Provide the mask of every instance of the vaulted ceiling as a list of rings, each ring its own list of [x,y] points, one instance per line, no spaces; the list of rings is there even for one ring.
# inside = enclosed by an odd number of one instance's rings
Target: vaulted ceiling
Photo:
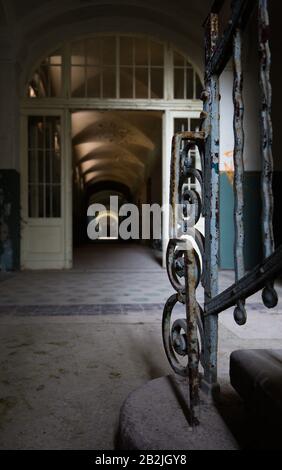
[[[80,111],[72,114],[72,138],[74,163],[83,177],[85,186],[102,181],[112,181],[121,183],[128,187],[133,195],[144,183],[149,175],[157,159],[161,160],[162,112],[136,111]]]
[[[0,44],[4,39],[4,34],[11,35],[14,52],[18,54],[19,62],[24,57],[26,62],[32,48],[39,51],[42,47],[40,54],[54,42],[80,34],[100,31],[105,29],[115,31],[119,30],[155,34],[171,41],[175,38],[183,48],[193,46],[191,53],[199,56],[198,61],[202,60],[203,40],[203,30],[202,25],[211,5],[213,0],[194,1],[190,0],[88,0],[0,0],[0,26],[2,34],[0,34]]]
[[[176,0],[172,2],[169,0],[154,0],[154,2],[147,0],[62,0],[59,2],[55,0],[1,0],[1,23],[10,23],[23,22],[29,17],[34,17],[44,13],[44,17],[41,18],[42,22],[47,20],[48,16],[55,16],[59,14],[63,11],[82,11],[92,6],[102,6],[111,13],[111,8],[114,7],[125,10],[129,10],[133,8],[140,8],[158,11],[164,17],[170,14],[172,20],[178,18],[178,22],[189,22],[189,16],[198,16],[200,21],[204,19],[213,0],[190,1],[184,0]]]

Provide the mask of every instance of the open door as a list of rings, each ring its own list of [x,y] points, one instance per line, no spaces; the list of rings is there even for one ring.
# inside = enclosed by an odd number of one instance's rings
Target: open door
[[[68,158],[67,146],[65,140],[66,117],[64,113],[59,111],[33,112],[26,112],[22,117],[21,127],[22,137],[21,182],[22,226],[21,261],[21,269],[59,269],[71,267],[71,236],[70,217],[71,211],[70,172],[71,158]]]

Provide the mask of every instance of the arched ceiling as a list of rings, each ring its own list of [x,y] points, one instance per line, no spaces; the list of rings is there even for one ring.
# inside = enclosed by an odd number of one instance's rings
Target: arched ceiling
[[[202,21],[207,13],[209,8],[214,0],[200,0],[202,2],[182,0],[176,0],[172,2],[169,0],[154,0],[154,2],[147,0],[60,0],[60,2],[53,0],[19,0],[1,0],[2,9],[1,10],[1,17],[8,23],[20,23],[25,26],[29,23],[29,19],[33,21],[40,18],[40,23],[46,23],[49,18],[54,18],[72,11],[77,18],[79,11],[82,18],[84,12],[89,12],[89,7],[98,6],[108,9],[117,7],[123,10],[129,11],[134,8],[145,9],[157,12],[164,17],[171,17],[172,22],[177,18],[180,25],[185,17],[189,19],[188,12],[194,19],[197,15]]]
[[[171,42],[190,55],[192,61],[201,71],[203,55],[203,31],[202,24],[214,0],[189,1],[185,0],[151,0],[59,0],[0,0],[0,26],[2,34],[0,40],[7,46],[10,39],[11,50],[23,70],[22,81],[26,80],[26,75],[35,62],[49,50],[56,47],[60,41],[67,40],[86,34],[111,31],[146,33]]]
[[[24,89],[27,79],[34,64],[49,51],[57,47],[60,42],[96,32],[133,32],[151,35],[170,42],[187,53],[193,63],[201,70],[202,66],[204,41],[202,24],[214,0],[189,1],[182,0],[82,0],[0,0],[0,52],[10,48],[11,59],[19,63],[19,89]],[[156,112],[89,112],[74,112],[72,116],[73,132],[73,148],[75,163],[84,177],[85,183],[89,184],[107,179],[128,185],[133,194],[150,173],[156,159],[161,153],[161,114]]]
[[[72,138],[74,162],[80,173],[86,186],[102,181],[110,180],[125,184],[133,194],[142,186],[151,172],[157,158],[161,158],[162,113],[155,111],[79,111],[72,114]]]

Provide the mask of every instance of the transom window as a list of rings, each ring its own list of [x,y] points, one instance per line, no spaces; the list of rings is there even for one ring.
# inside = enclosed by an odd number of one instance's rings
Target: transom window
[[[57,97],[69,96],[73,98],[155,100],[189,100],[200,99],[202,88],[201,82],[197,73],[187,58],[175,49],[171,54],[171,48],[166,44],[147,37],[122,35],[102,35],[74,41],[51,54],[44,60],[34,72],[33,76],[28,85],[28,97],[32,98]],[[70,76],[63,80],[63,73],[67,73]],[[63,81],[66,85],[62,86]]]
[[[201,97],[202,85],[197,74],[196,73],[191,64],[184,56],[176,51],[175,50],[173,56],[174,64],[173,68],[174,70],[174,99],[196,99]]]
[[[48,57],[43,60],[40,65],[35,71],[31,80],[28,86],[28,96],[33,98],[36,97],[40,98],[45,97],[58,97],[62,96],[62,52],[60,51],[56,51]]]

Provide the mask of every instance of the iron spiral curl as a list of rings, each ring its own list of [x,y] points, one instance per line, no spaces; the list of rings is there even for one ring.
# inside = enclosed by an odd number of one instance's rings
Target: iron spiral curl
[[[175,373],[193,379],[196,383],[199,379],[194,375],[200,362],[204,368],[204,342],[203,311],[196,299],[196,290],[203,278],[204,235],[194,226],[198,223],[203,211],[202,203],[203,195],[203,178],[202,171],[194,167],[193,152],[199,151],[202,164],[203,160],[204,132],[184,132],[176,134],[173,139],[172,148],[170,197],[171,210],[170,227],[170,239],[167,247],[166,258],[167,273],[171,284],[176,293],[169,297],[164,307],[162,325],[163,344],[169,362]],[[177,303],[185,305],[186,309],[186,318],[172,320],[173,310]],[[187,356],[187,365],[183,365],[183,360]]]

